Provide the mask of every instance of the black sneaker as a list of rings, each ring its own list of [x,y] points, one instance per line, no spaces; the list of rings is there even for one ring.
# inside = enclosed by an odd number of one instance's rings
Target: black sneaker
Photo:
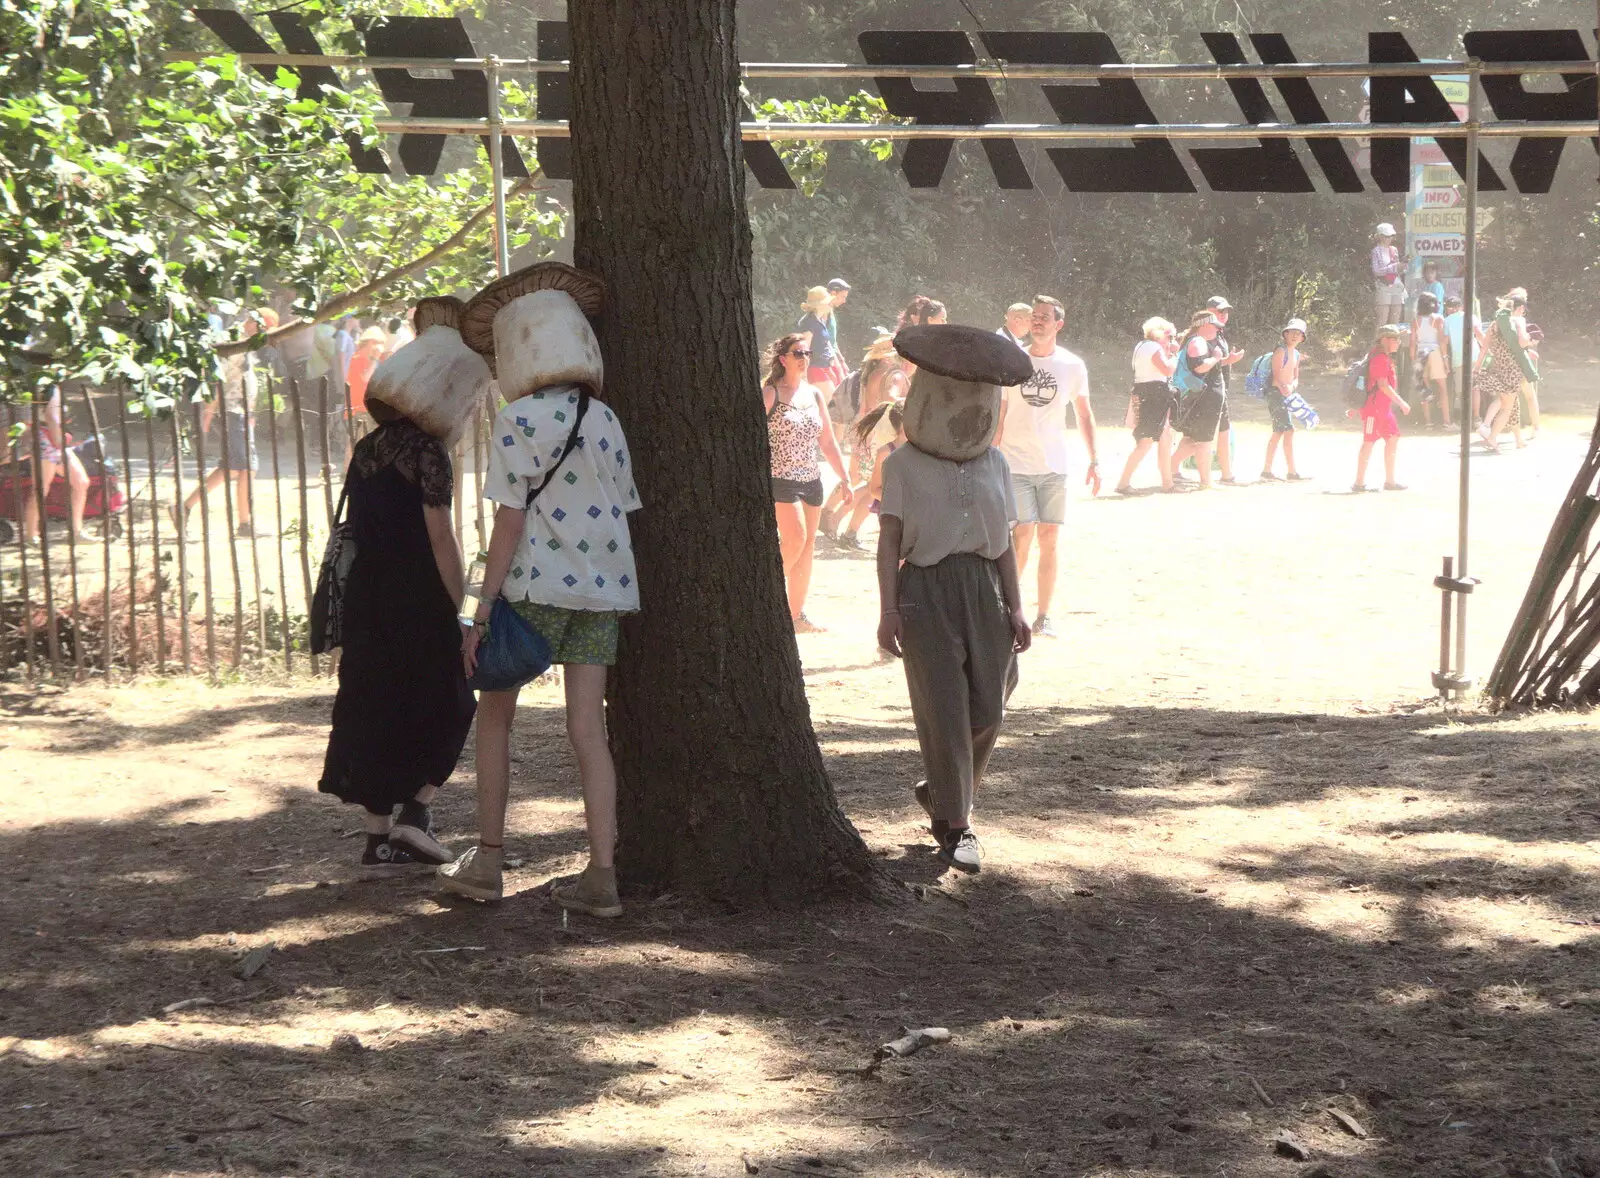
[[[948,832],[938,856],[942,861],[962,871],[969,873],[978,873],[981,869],[982,852],[980,843],[970,827]]]
[[[397,846],[382,836],[369,836],[367,847],[360,862],[363,868],[375,869],[381,872],[392,869],[397,871],[410,868],[422,868],[429,865],[408,852],[405,848]]]

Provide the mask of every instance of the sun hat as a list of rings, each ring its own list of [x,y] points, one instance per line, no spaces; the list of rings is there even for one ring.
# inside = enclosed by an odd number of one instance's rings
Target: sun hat
[[[1220,329],[1223,325],[1222,321],[1209,311],[1203,311],[1195,314],[1191,320],[1190,327],[1192,329],[1204,326],[1213,326]]]
[[[1207,300],[1207,307],[1214,311],[1231,311],[1231,305],[1225,297],[1220,296],[1213,296]]]
[[[842,278],[833,278],[827,282],[826,289],[830,292],[847,292],[851,290],[850,284]]]
[[[831,308],[832,304],[828,289],[823,286],[816,286],[809,289],[802,305],[804,311],[812,313],[821,313]]]
[[[1308,333],[1307,323],[1303,319],[1297,318],[1291,318],[1281,330],[1280,334],[1293,330],[1299,332],[1303,335]]]
[[[863,362],[889,359],[897,354],[894,345],[894,338],[891,334],[883,333],[878,336],[866,350],[863,357]]]
[[[603,310],[606,289],[599,278],[562,262],[546,261],[533,264],[489,283],[468,302],[461,320],[461,334],[466,343],[481,354],[491,354],[495,351],[494,322],[500,309],[519,298],[541,290],[555,290],[567,293],[585,317],[593,318]]]
[[[454,297],[429,297],[418,302],[415,317],[417,336],[377,366],[368,387],[367,402],[378,401],[413,421],[420,428],[453,449],[480,406],[492,379],[486,360],[463,342],[458,326],[464,304]]]
[[[1377,225],[1374,231],[1375,236],[1397,236],[1395,228],[1391,223],[1383,222]]]
[[[1376,337],[1380,339],[1389,337],[1400,338],[1404,333],[1401,325],[1395,324],[1386,324],[1379,327]]]
[[[962,325],[914,325],[902,329],[893,339],[895,351],[918,366],[904,405],[904,423],[908,441],[927,454],[957,462],[968,461],[983,454],[991,444],[999,422],[1002,386],[1018,385],[1033,375],[1032,361],[1011,342],[987,330]]]
[[[363,330],[357,340],[357,345],[369,343],[375,343],[386,345],[389,341],[389,336],[381,327],[373,326]]]

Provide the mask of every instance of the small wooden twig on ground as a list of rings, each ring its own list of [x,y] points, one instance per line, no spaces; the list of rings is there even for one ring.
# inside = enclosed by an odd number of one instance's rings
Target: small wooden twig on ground
[[[49,1136],[81,1131],[82,1126],[73,1125],[67,1126],[18,1129],[0,1131],[0,1140],[7,1140],[35,1136]]]
[[[245,1124],[192,1127],[178,1126],[177,1131],[182,1134],[207,1135],[253,1131],[261,1129],[265,1125],[265,1120],[257,1120]]]
[[[1246,1075],[1246,1078],[1251,1089],[1264,1106],[1271,1108],[1276,1107],[1275,1103],[1268,1095],[1257,1079],[1253,1076]]]
[[[1359,1139],[1366,1139],[1369,1135],[1365,1127],[1352,1116],[1337,1108],[1327,1108],[1327,1112],[1338,1124],[1353,1136]]]
[[[955,938],[942,930],[899,918],[891,918],[889,923],[915,931],[927,933],[941,937],[951,944],[956,943]]]

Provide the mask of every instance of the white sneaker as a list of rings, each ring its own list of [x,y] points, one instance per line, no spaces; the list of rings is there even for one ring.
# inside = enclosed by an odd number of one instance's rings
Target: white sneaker
[[[981,845],[969,826],[959,831],[951,831],[946,842],[939,854],[940,858],[958,869],[970,873],[978,873],[981,869],[982,854]]]
[[[1059,635],[1051,619],[1045,615],[1040,615],[1033,623],[1031,629],[1034,636],[1038,637],[1057,638]]]

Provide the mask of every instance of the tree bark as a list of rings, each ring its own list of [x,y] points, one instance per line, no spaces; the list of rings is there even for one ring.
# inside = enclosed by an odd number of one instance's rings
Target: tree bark
[[[626,426],[644,509],[631,517],[642,598],[642,614],[624,621],[621,653],[609,687],[609,726],[619,774],[620,870],[630,884],[746,905],[788,905],[832,893],[875,893],[887,880],[839,806],[816,744],[787,606],[770,493],[770,472],[752,308],[751,241],[740,136],[734,0],[656,0],[647,18],[627,0],[587,0],[570,6],[575,246],[576,264],[603,277],[610,294],[598,330],[606,364],[606,395]]]

